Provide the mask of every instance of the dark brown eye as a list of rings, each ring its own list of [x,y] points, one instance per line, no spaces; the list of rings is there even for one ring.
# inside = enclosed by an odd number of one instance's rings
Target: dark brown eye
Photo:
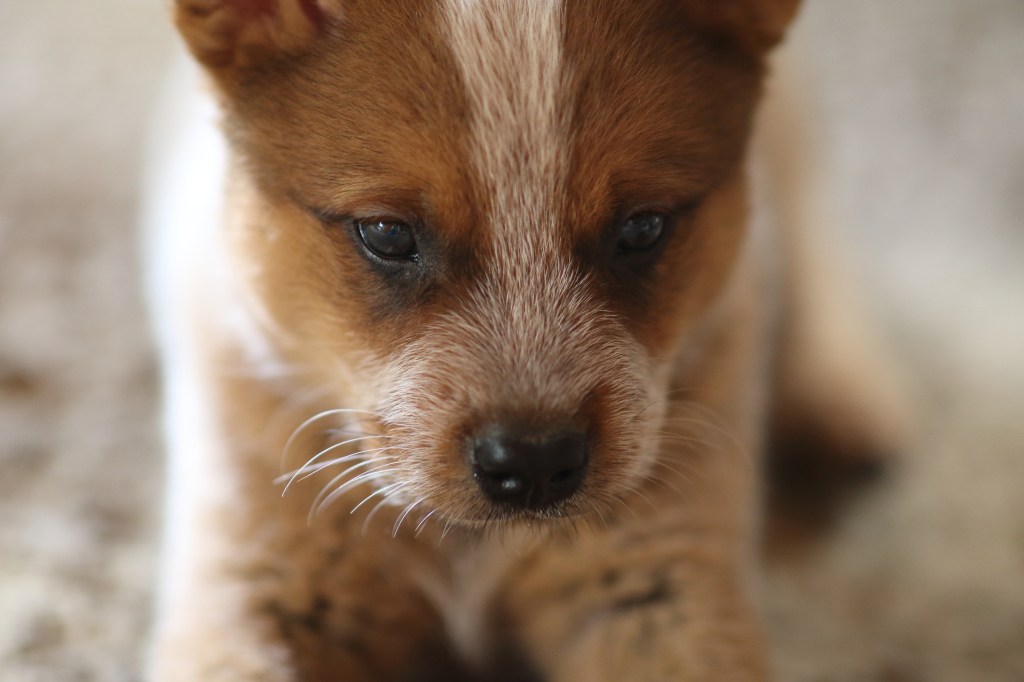
[[[666,217],[663,213],[647,212],[642,212],[629,217],[619,228],[616,245],[619,253],[637,253],[646,251],[654,247],[658,242],[665,230]]]
[[[394,260],[415,258],[418,253],[417,246],[413,230],[408,224],[396,220],[376,219],[358,220],[354,223],[359,236],[366,248],[374,255],[380,258]]]

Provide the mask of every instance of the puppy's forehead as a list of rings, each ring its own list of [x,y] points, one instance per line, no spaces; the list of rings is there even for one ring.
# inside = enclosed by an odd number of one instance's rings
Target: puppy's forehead
[[[269,175],[267,187],[285,189],[317,208],[345,210],[406,207],[455,239],[472,239],[484,233],[559,234],[595,227],[625,204],[689,198],[687,185],[708,185],[738,156],[756,83],[754,70],[691,32],[679,12],[679,0],[405,0],[398,2],[347,0],[342,20],[308,55],[251,73],[232,102],[236,136],[256,173]]]
[[[481,198],[487,205],[488,222],[495,232],[508,236],[510,232],[537,236],[550,235],[562,207],[559,199],[571,150],[568,131],[567,90],[570,81],[563,57],[563,4],[561,0],[538,0],[534,2],[497,2],[485,0],[444,0],[443,12],[450,45],[460,71],[470,109],[469,159]]]
[[[538,0],[527,2],[501,0],[442,0],[444,24],[469,108],[468,156],[479,190],[476,203],[487,206],[491,229],[501,233],[516,230],[537,236],[596,227],[617,212],[640,206],[695,201],[721,180],[740,156],[756,90],[757,66],[737,53],[694,31],[680,11],[680,0]]]

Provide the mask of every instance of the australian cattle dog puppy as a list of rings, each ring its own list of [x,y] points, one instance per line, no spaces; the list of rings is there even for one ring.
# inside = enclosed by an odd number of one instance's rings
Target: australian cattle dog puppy
[[[816,277],[824,269],[795,226],[751,219],[747,153],[771,49],[781,41],[798,0],[176,0],[175,21],[202,70],[218,125],[187,124],[193,114],[172,108],[165,169],[153,208],[153,298],[164,352],[171,461],[166,551],[151,676],[159,682],[346,682],[416,680],[542,680],[550,682],[762,681],[771,674],[754,600],[763,444],[776,416],[794,423],[839,424],[842,437],[880,434],[870,383],[846,337],[819,333],[818,319],[843,311]],[[778,215],[809,222],[798,208]]]

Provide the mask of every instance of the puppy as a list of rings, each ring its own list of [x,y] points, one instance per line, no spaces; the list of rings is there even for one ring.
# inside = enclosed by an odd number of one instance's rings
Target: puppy
[[[816,314],[836,307],[797,295],[817,253],[793,245],[792,230],[755,229],[748,217],[747,146],[770,52],[796,11],[795,0],[176,0],[176,23],[207,77],[221,124],[215,133],[176,110],[153,215],[151,273],[165,367],[171,464],[166,549],[151,678],[160,681],[546,680],[552,682],[644,680],[767,680],[770,666],[752,599],[764,434],[772,413],[879,433],[877,419],[858,409],[873,397],[844,355],[816,345]]]

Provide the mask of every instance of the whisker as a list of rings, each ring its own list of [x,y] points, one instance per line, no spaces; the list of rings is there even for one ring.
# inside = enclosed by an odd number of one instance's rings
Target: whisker
[[[365,410],[350,408],[337,408],[326,410],[310,417],[300,424],[286,441],[282,450],[281,459],[283,469],[283,462],[287,461],[287,457],[294,443],[303,432],[310,426],[315,423],[328,417],[335,416],[342,414],[367,414],[376,417],[376,413]]]
[[[624,507],[634,518],[637,518],[638,516],[635,510],[620,497],[616,496],[612,498],[612,500]]]
[[[651,473],[643,477],[642,480],[663,490],[680,495],[682,495],[682,491],[676,486],[670,485],[664,480]],[[660,462],[655,462],[655,464],[660,464]]]
[[[388,502],[390,497],[399,493],[407,484],[401,483],[393,487],[374,507],[367,515],[363,523],[361,531],[362,535],[365,536],[372,520],[376,515]]]
[[[425,527],[430,518],[439,511],[438,508],[434,508],[419,520],[415,529],[414,537],[418,538]]]
[[[314,503],[329,490],[348,476],[353,469],[364,465],[363,462],[348,468],[336,475],[322,487],[321,491]],[[376,457],[366,460],[371,463],[377,463],[385,466],[396,459],[391,456]],[[339,489],[354,482],[359,483],[355,478],[340,484]],[[365,476],[365,473],[359,476]],[[364,480],[356,476],[360,480]]]
[[[360,469],[386,460],[384,458],[367,458],[362,461],[348,467],[340,474],[335,477],[335,481],[340,477],[344,477]],[[309,477],[315,475],[315,471],[308,474],[299,480],[304,480]],[[331,462],[323,465],[321,469],[331,467]]]
[[[335,449],[363,440],[373,438],[373,436],[365,436],[346,440],[322,450],[297,469],[282,474],[274,480],[278,483],[287,477],[291,477],[285,489],[285,493],[297,476],[307,471],[314,462],[319,458]],[[369,451],[365,450],[348,456],[350,459]],[[340,458],[330,461],[334,463],[345,460],[345,458]],[[314,473],[323,467],[314,467]],[[329,466],[329,463],[324,466]]]
[[[690,478],[689,474],[696,473],[696,471],[685,472],[671,465],[662,458],[659,458],[654,461],[654,466],[659,466],[678,476],[687,483],[692,484],[694,481]]]
[[[689,402],[685,404],[684,409],[689,409],[704,416],[706,420],[705,426],[709,427],[719,434],[726,438],[735,447],[737,452],[748,464],[752,462],[751,454],[738,437],[726,427],[728,423],[723,417],[708,406],[694,402]]]
[[[375,460],[393,459],[393,456],[389,455],[373,457],[367,457],[370,455],[377,455],[382,452],[397,449],[392,446],[387,446],[383,447],[367,449],[341,457],[323,462],[313,467],[298,480],[304,480],[327,468],[339,463],[353,459],[362,458],[367,458]],[[297,476],[309,466],[306,465],[292,477]]]
[[[340,427],[336,428],[329,428],[324,430],[324,433],[329,436],[344,435],[357,435],[385,439],[391,439],[394,437],[385,434],[369,433],[361,429],[346,427]]]
[[[393,490],[404,485],[404,484],[400,482],[385,486],[370,493],[351,509],[349,513],[350,515],[355,514],[357,510],[370,500],[378,496],[382,495],[386,496]]]
[[[392,538],[397,538],[398,532],[405,519],[413,509],[426,499],[425,497],[421,497],[413,502],[406,506],[402,513],[398,517],[392,530]]]
[[[311,475],[337,464],[356,459],[361,459],[366,458],[367,451],[362,451],[337,458],[336,458],[319,463],[311,467],[307,464],[295,470],[282,474],[275,478],[274,483],[281,484],[287,480],[304,473],[309,474],[301,480]],[[374,452],[379,449],[373,449]]]
[[[356,459],[371,462],[381,462],[396,459],[391,455],[379,455],[382,451],[391,448],[376,448],[338,458],[318,465],[307,470],[305,467],[291,474],[291,478],[282,493],[283,497],[287,492],[288,488],[301,473],[306,472],[298,481],[303,481],[324,470],[338,464]],[[364,464],[360,463],[344,470],[332,478],[324,487],[329,487],[340,481],[350,472]],[[278,482],[289,473],[277,478]]]
[[[388,464],[384,464],[381,468],[375,469],[361,474],[353,478],[339,486],[334,490],[328,493],[331,484],[326,485],[313,503],[312,515],[316,516],[325,508],[347,492],[353,488],[366,481],[373,480],[384,477],[388,474],[398,472],[399,468],[386,468]]]
[[[628,494],[635,496],[649,505],[654,512],[658,512],[660,510],[657,506],[639,487],[634,485],[627,488]]]
[[[453,523],[451,519],[446,519],[442,532],[438,541],[438,547],[442,543],[452,527],[452,523]]]

